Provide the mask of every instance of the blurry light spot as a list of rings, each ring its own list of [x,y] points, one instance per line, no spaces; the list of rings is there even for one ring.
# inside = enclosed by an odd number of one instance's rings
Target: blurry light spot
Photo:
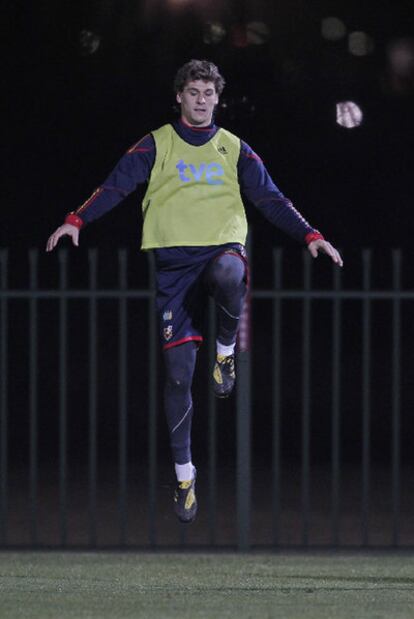
[[[361,109],[355,102],[349,101],[344,101],[336,103],[336,122],[341,126],[350,129],[359,126],[362,122],[363,118],[363,114]]]
[[[374,46],[374,42],[372,38],[367,33],[360,31],[355,31],[350,33],[348,41],[348,48],[351,54],[362,57],[369,54],[373,52]]]
[[[324,38],[330,41],[337,41],[345,37],[346,33],[346,27],[343,21],[336,17],[327,17],[322,20],[321,25],[321,33]]]
[[[209,44],[218,44],[223,40],[226,35],[226,31],[223,25],[219,22],[209,22],[205,24],[203,37],[204,43]]]
[[[246,31],[246,35],[248,44],[258,45],[265,44],[269,39],[270,35],[270,31],[268,26],[264,22],[258,21],[252,21],[247,24]]]
[[[80,50],[81,54],[85,56],[94,54],[98,49],[100,45],[101,40],[99,36],[91,31],[87,30],[82,30],[79,38]]]
[[[395,41],[388,47],[388,58],[391,70],[398,76],[405,78],[410,78],[414,77],[414,38],[406,37],[407,38],[402,38]]]

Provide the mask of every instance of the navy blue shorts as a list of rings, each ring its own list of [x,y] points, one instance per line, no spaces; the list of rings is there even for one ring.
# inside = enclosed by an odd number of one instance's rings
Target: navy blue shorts
[[[163,350],[191,341],[201,343],[203,339],[202,332],[209,293],[205,275],[210,263],[224,253],[234,253],[244,261],[247,274],[247,258],[244,246],[240,244],[235,243],[225,245],[202,247],[182,247],[166,248],[154,250],[156,265],[156,278],[157,286],[156,305],[160,320],[160,333]]]

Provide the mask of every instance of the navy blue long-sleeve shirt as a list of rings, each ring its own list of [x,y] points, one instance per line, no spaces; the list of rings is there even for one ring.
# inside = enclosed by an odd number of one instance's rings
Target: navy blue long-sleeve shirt
[[[245,142],[241,141],[241,148],[237,166],[239,182],[242,194],[248,200],[274,225],[299,242],[305,242],[306,235],[316,232],[278,188],[271,178],[260,158]],[[74,213],[86,224],[100,217],[117,205],[140,184],[148,182],[156,155],[155,143],[152,135],[148,134],[126,152],[109,176]],[[214,124],[207,127],[198,128],[186,125],[180,119],[171,124],[182,139],[194,146],[203,145],[213,137],[219,128]]]

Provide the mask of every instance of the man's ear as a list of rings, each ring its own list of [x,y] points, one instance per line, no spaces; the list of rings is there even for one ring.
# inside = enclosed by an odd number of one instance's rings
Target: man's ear
[[[176,100],[180,105],[182,100],[181,98],[181,95],[182,94],[178,93],[176,95]]]

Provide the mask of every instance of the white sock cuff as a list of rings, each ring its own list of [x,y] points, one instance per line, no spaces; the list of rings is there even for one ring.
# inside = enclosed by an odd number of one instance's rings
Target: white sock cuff
[[[217,353],[218,354],[225,356],[229,356],[233,354],[235,349],[235,343],[229,345],[225,345],[221,344],[217,339],[216,343],[216,347]]]
[[[194,467],[191,461],[185,464],[179,464],[175,463],[175,470],[178,482],[187,481],[191,481],[194,477]]]

